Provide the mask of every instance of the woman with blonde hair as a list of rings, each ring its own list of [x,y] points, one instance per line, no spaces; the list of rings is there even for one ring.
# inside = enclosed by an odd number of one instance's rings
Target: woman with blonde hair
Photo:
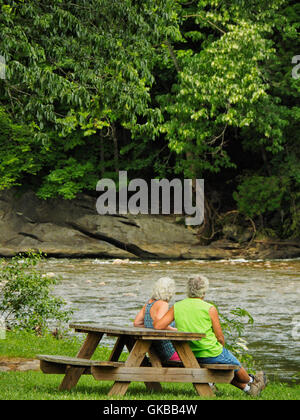
[[[163,317],[168,312],[169,306],[169,302],[175,293],[175,284],[174,280],[168,277],[162,277],[157,280],[153,288],[151,297],[139,312],[134,321],[134,327],[140,327],[153,328],[153,323]],[[167,340],[164,340],[153,345],[155,350],[162,361],[181,361],[171,342]],[[167,325],[165,329],[172,330],[178,330],[173,326],[174,324]]]

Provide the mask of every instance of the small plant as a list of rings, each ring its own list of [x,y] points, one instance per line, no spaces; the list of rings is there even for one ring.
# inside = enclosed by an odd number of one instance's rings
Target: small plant
[[[240,362],[247,366],[249,370],[254,370],[254,366],[255,364],[252,356],[249,352],[247,345],[247,341],[243,337],[246,325],[253,325],[254,320],[250,313],[244,309],[238,307],[230,311],[231,318],[222,314],[220,317],[220,321],[225,333],[228,337],[226,341],[226,346],[237,358]]]
[[[53,321],[61,323],[69,320],[72,312],[63,308],[66,304],[63,299],[56,297],[51,294],[51,290],[57,282],[57,278],[44,275],[37,269],[37,265],[44,258],[41,253],[27,252],[29,253],[19,255],[9,260],[5,259],[0,260],[0,318],[4,319],[6,326],[11,329],[19,328],[29,331],[35,330],[37,333],[41,334],[49,330],[49,321]]]
[[[245,330],[245,325],[253,325],[254,320],[250,313],[244,309],[238,307],[230,311],[229,317],[221,313],[220,312],[216,304],[212,302],[213,305],[217,308],[219,313],[221,326],[223,331],[226,338],[226,348],[231,351],[234,356],[244,365],[248,368],[247,369],[253,372],[255,371],[255,362],[247,346],[247,341],[243,337]]]

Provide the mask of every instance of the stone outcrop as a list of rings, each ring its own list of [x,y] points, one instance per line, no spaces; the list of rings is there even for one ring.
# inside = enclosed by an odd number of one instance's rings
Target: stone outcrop
[[[19,371],[27,371],[31,370],[38,371],[40,370],[40,361],[36,359],[14,358],[0,357],[0,372]]]
[[[30,250],[40,250],[49,256],[62,257],[134,258],[151,259],[198,259],[211,260],[243,257],[248,258],[259,258],[261,253],[265,253],[266,258],[296,257],[300,257],[300,245],[285,247],[270,248],[262,243],[246,250],[230,240],[219,241],[207,246],[200,246],[194,230],[176,222],[176,218],[169,216],[134,215],[104,216],[97,214],[95,206],[96,199],[83,194],[74,200],[51,199],[46,201],[40,199],[31,191],[21,194],[12,190],[7,192],[0,192],[0,255],[9,257]]]

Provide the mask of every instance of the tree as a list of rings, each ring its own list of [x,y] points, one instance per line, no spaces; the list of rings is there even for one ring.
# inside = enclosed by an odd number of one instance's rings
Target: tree
[[[272,212],[284,209],[285,218],[276,219],[277,234],[291,234],[292,230],[299,232],[299,202],[299,174],[296,168],[299,163],[295,136],[291,136],[291,127],[299,133],[299,113],[294,100],[299,96],[299,82],[291,78],[291,59],[286,49],[287,42],[299,40],[297,28],[298,5],[289,6],[294,2],[281,0],[270,2],[246,1],[209,1],[196,2],[181,1],[181,29],[184,42],[175,46],[173,50],[173,64],[178,74],[168,93],[158,96],[165,118],[161,128],[168,141],[170,149],[176,153],[175,172],[185,176],[209,178],[210,174],[222,173],[219,178],[224,188],[224,168],[231,168],[231,175],[235,172],[238,193],[234,194],[239,210],[246,216],[252,215],[272,217]],[[241,165],[241,156],[236,160],[232,159],[232,151],[237,148],[245,155],[250,153],[253,159],[246,171]],[[281,229],[281,220],[289,229]],[[262,186],[257,180],[265,180]],[[261,206],[259,197],[265,201]]]
[[[275,152],[254,142],[252,132],[243,132],[243,141],[245,152],[256,153],[257,157],[261,156],[262,165],[260,169],[254,168],[241,177],[238,189],[234,196],[241,212],[247,215],[255,215],[266,219],[268,226],[273,229],[273,233],[283,237],[300,237],[300,159],[299,148],[300,144],[299,101],[300,84],[298,79],[292,77],[292,58],[300,48],[299,27],[300,4],[291,0],[283,2],[280,12],[275,15],[273,26],[272,39],[276,48],[276,54],[264,67],[264,73],[270,84],[269,92],[271,96],[278,99],[278,112],[283,111],[284,117],[288,122],[284,129],[284,135],[281,149]],[[265,109],[263,115],[267,114]]]
[[[244,7],[237,2],[230,3],[217,1],[207,10],[211,2],[201,1],[188,12],[184,7],[181,14],[183,19],[193,19],[199,27],[198,31],[188,31],[185,37],[190,37],[199,44],[199,50],[180,49],[176,52],[179,69],[178,78],[172,88],[172,92],[160,97],[160,101],[167,117],[160,130],[166,134],[171,149],[181,156],[177,165],[177,172],[183,171],[188,176],[202,175],[206,171],[218,172],[223,167],[234,165],[231,161],[226,150],[226,135],[230,128],[254,128],[258,138],[257,142],[268,150],[276,152],[282,149],[283,129],[287,124],[284,107],[278,105],[278,99],[269,94],[269,84],[264,73],[264,66],[275,54],[272,41],[268,37],[273,25],[270,20],[258,21],[251,18],[251,13],[243,14]],[[209,26],[218,35],[203,34],[201,28]],[[263,117],[262,111],[268,109],[268,118]],[[261,18],[267,14],[264,8],[261,13]],[[253,7],[257,6],[257,2],[251,2]]]
[[[176,15],[172,10],[173,0],[136,2],[128,0],[120,1],[99,0],[87,1],[55,0],[51,2],[39,1],[1,1],[0,29],[2,34],[0,49],[7,62],[6,80],[1,81],[0,100],[14,120],[30,126],[38,143],[46,151],[49,161],[43,166],[41,174],[44,181],[37,194],[45,198],[58,194],[66,198],[72,198],[85,188],[94,190],[100,172],[110,175],[112,168],[114,173],[118,170],[119,148],[117,130],[122,127],[134,134],[154,133],[161,116],[159,108],[152,108],[149,90],[155,80],[152,72],[155,50],[166,36],[177,36]]]
[[[237,209],[247,217],[253,217],[270,226],[282,237],[299,236],[299,80],[292,77],[292,57],[299,51],[299,4],[293,0],[199,0],[147,0],[143,2],[98,0],[10,1],[0,0],[2,13],[0,17],[0,54],[4,55],[7,63],[6,80],[0,80],[0,101],[10,125],[26,131],[22,145],[32,157],[27,164],[23,159],[21,149],[16,143],[14,130],[10,130],[10,137],[2,137],[3,158],[0,167],[2,189],[24,183],[35,186],[41,198],[60,196],[71,199],[80,191],[93,191],[100,176],[117,179],[118,170],[126,170],[133,176],[148,178],[173,176],[206,178],[206,213],[217,217],[218,210],[213,209],[213,193],[219,196],[219,211]],[[21,163],[17,169],[13,161]]]

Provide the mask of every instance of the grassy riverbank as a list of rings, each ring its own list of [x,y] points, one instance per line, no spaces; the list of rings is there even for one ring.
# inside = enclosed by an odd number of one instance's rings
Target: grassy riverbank
[[[97,400],[112,399],[106,396],[112,383],[96,382],[91,376],[83,376],[76,388],[70,391],[57,391],[62,378],[60,375],[46,375],[38,371],[9,371],[0,373],[0,400]],[[78,338],[58,340],[51,336],[39,337],[23,333],[7,332],[5,340],[0,340],[0,360],[12,358],[35,358],[35,354],[58,354],[74,356],[79,348]],[[132,383],[125,397],[113,399],[137,400],[197,400],[201,398],[195,394],[192,384],[174,384],[166,383],[162,384],[164,393],[148,393],[143,383]],[[267,400],[300,400],[300,385],[290,385],[278,383],[270,383],[258,399]],[[219,391],[215,399],[226,400],[255,399],[246,395],[242,392],[229,385],[218,385]],[[99,347],[92,358],[107,359],[110,349]],[[124,353],[123,358],[127,356]]]

